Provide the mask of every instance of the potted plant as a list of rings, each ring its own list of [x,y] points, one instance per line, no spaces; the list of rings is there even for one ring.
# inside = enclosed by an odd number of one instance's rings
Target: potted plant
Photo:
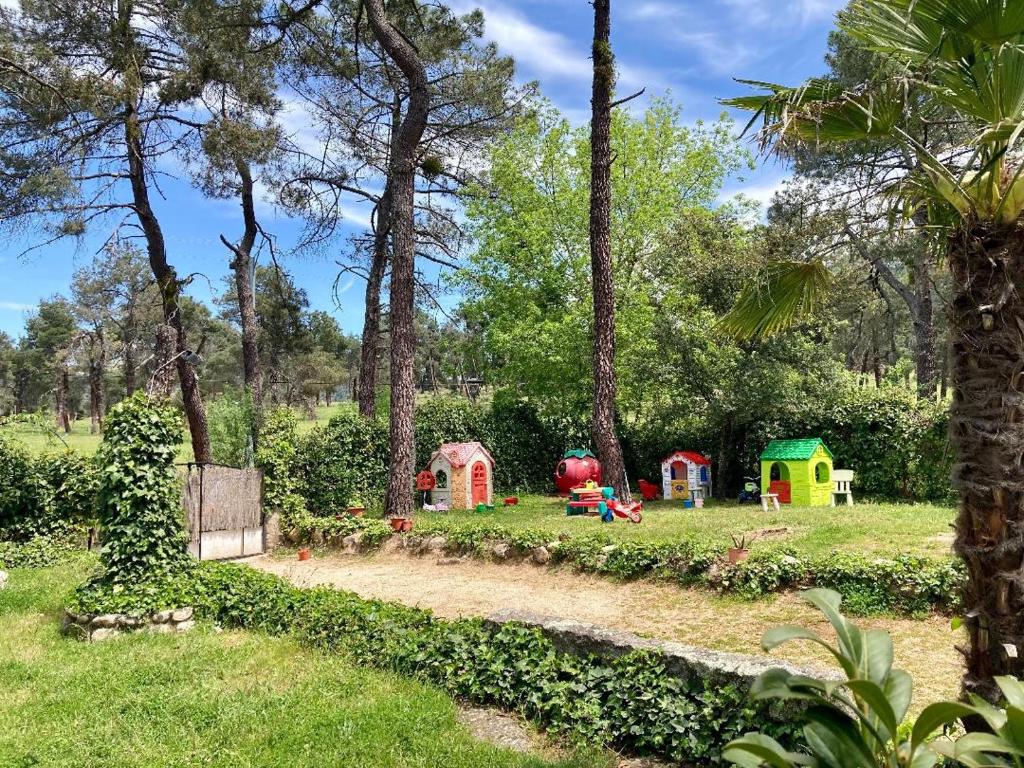
[[[395,532],[402,532],[404,529],[404,525],[407,521],[407,518],[397,517],[391,517],[389,521],[392,528]]]
[[[346,511],[351,517],[363,517],[366,510],[364,505],[360,500],[356,499],[351,501]]]
[[[731,565],[736,565],[746,560],[749,556],[750,551],[749,546],[757,538],[756,534],[748,536],[747,534],[742,534],[738,536],[734,535],[731,536],[733,546],[728,548],[728,559]]]
[[[310,559],[311,555],[310,549],[307,547],[303,547],[298,550],[298,561],[306,561]]]

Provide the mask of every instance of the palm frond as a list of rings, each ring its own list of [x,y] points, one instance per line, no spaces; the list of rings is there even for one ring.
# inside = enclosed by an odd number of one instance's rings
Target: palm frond
[[[717,324],[718,330],[737,339],[745,339],[769,336],[784,330],[822,305],[832,283],[832,275],[826,266],[820,261],[804,262],[776,262],[769,266],[762,280],[744,289],[731,310]]]

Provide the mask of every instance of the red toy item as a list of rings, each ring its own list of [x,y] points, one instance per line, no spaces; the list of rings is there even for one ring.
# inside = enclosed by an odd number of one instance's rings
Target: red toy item
[[[614,499],[608,502],[608,508],[615,516],[629,520],[634,523],[640,523],[642,520],[642,502],[623,502]]]
[[[652,501],[656,499],[659,493],[659,487],[655,484],[651,483],[644,479],[640,479],[638,482],[640,492],[644,501]]]
[[[504,506],[511,506],[518,505],[519,501],[518,497],[513,496],[511,497],[506,497],[504,500]]]
[[[418,491],[430,491],[434,489],[436,485],[436,479],[432,472],[428,470],[423,470],[416,475],[416,487]]]
[[[601,486],[601,467],[594,454],[586,450],[571,450],[566,452],[562,460],[557,466],[554,473],[554,482],[559,495],[569,495],[573,489],[584,485],[590,480],[597,486]]]

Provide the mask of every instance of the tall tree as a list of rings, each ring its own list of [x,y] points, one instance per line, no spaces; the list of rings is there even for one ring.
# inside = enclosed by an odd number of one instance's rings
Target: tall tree
[[[290,84],[302,95],[318,129],[317,151],[298,151],[301,162],[284,195],[286,201],[299,204],[311,221],[310,241],[317,242],[331,235],[345,212],[340,203],[353,200],[371,204],[370,233],[352,238],[353,256],[369,266],[345,266],[366,276],[358,399],[361,415],[374,415],[381,355],[387,333],[380,303],[387,283],[391,243],[392,186],[389,171],[409,91],[407,78],[385,50],[368,35],[359,1],[335,0],[328,4],[321,28],[304,40]],[[483,168],[479,160],[484,144],[510,125],[533,86],[516,87],[512,61],[491,44],[482,44],[483,15],[478,11],[456,16],[443,6],[404,2],[388,5],[389,16],[414,47],[425,70],[430,97],[429,116],[416,154],[421,177],[415,200],[417,255],[449,268],[459,252],[460,218],[454,211],[459,190]],[[431,287],[420,283],[425,294]]]
[[[611,241],[611,141],[612,96],[614,85],[614,61],[610,41],[610,0],[594,0],[594,32],[592,49],[593,71],[592,97],[591,140],[590,246],[593,299],[593,363],[594,393],[592,434],[605,479],[613,486],[620,497],[628,494],[622,450],[616,432],[615,299]]]
[[[416,241],[415,234],[415,183],[419,144],[429,117],[430,94],[426,70],[416,49],[388,17],[383,0],[363,0],[368,20],[376,40],[401,70],[408,86],[408,100],[392,151],[389,176],[392,194],[391,228],[393,246],[390,297],[391,351],[391,397],[389,435],[390,449],[389,477],[386,498],[386,513],[390,516],[409,516],[413,509],[412,478],[415,471],[415,440],[414,425],[415,391],[414,369],[415,357],[415,330],[414,325]]]
[[[905,216],[922,215],[947,234],[945,259],[953,279],[950,326],[954,395],[951,408],[950,437],[955,453],[953,481],[961,496],[954,548],[966,563],[967,577],[963,598],[968,638],[963,691],[997,703],[1002,697],[993,677],[1024,673],[1024,584],[1019,575],[1024,567],[1024,436],[1024,405],[1020,393],[1021,330],[1024,326],[1024,301],[1017,287],[1024,284],[1024,165],[1021,161],[1024,137],[1024,5],[998,0],[860,0],[839,16],[842,28],[868,48],[890,58],[895,66],[850,91],[826,81],[813,81],[799,88],[760,84],[768,93],[729,100],[735,106],[751,109],[764,121],[761,136],[765,149],[788,143],[896,142],[917,164],[911,171],[884,183]],[[739,333],[770,332],[795,318],[818,301],[826,272],[823,264],[799,262],[777,264],[770,274],[770,291],[748,291],[738,302],[726,327]],[[913,113],[922,120],[952,110],[969,138],[941,147],[927,147],[902,127],[905,114]],[[911,113],[908,83],[918,89],[923,103]]]

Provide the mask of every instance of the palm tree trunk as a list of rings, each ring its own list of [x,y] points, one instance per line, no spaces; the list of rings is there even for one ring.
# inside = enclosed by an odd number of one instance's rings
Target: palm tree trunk
[[[614,64],[610,44],[610,0],[594,0],[594,18],[591,153],[590,239],[594,321],[593,363],[594,399],[592,434],[605,479],[621,498],[627,493],[623,455],[615,428],[616,377],[615,372],[615,302],[612,266],[610,223],[611,195],[611,156],[610,139],[611,117],[611,97],[614,78]]]
[[[1001,697],[992,677],[999,675],[1021,676],[1024,671],[1024,511],[1024,299],[1018,289],[1024,285],[1024,237],[1019,227],[975,225],[952,240],[949,257],[955,289],[951,314],[952,401],[949,433],[955,452],[953,481],[961,496],[954,548],[966,564],[968,577],[963,596],[969,644],[964,650],[967,668],[962,683],[964,694],[975,693],[994,703]]]
[[[415,437],[414,428],[415,384],[414,379],[415,345],[414,308],[415,276],[414,191],[417,152],[429,114],[429,91],[425,67],[417,51],[387,18],[383,0],[363,0],[369,24],[377,41],[402,71],[409,85],[409,95],[405,114],[394,143],[389,167],[392,190],[391,230],[392,234],[390,309],[391,355],[390,460],[388,485],[385,506],[386,514],[393,517],[410,515],[413,508],[412,479],[415,469]]]

